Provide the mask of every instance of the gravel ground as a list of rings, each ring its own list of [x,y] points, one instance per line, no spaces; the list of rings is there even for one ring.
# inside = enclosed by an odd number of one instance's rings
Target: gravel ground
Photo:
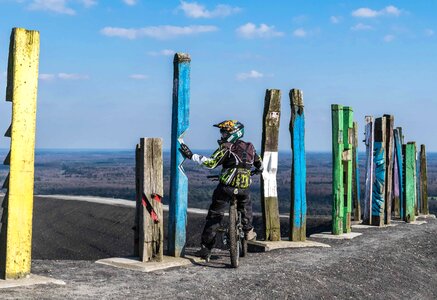
[[[142,273],[96,264],[90,259],[129,254],[129,246],[118,246],[126,242],[126,238],[115,239],[114,231],[122,235],[130,222],[118,221],[115,216],[127,220],[129,212],[117,207],[93,204],[60,203],[56,200],[37,200],[35,204],[35,221],[42,212],[45,216],[35,223],[33,273],[64,280],[65,286],[47,285],[0,290],[0,299],[152,299],[180,298],[193,299],[233,299],[237,297],[244,299],[282,299],[286,298],[307,299],[357,298],[372,299],[437,299],[437,220],[431,219],[425,225],[412,225],[401,223],[395,227],[354,230],[365,234],[350,241],[324,240],[333,248],[317,248],[278,250],[267,253],[251,253],[241,261],[241,266],[237,269],[229,268],[228,252],[216,250],[212,262],[150,273]],[[197,230],[202,224],[200,216],[198,221],[189,220],[189,228]],[[72,248],[68,251],[58,250],[69,247],[59,246],[68,240]],[[53,254],[57,254],[49,260],[40,259]],[[326,227],[326,220],[321,219],[321,228]],[[317,227],[315,222],[310,222],[312,230]],[[195,248],[188,248],[187,252],[192,253]],[[48,222],[53,223],[51,228],[46,227]],[[86,224],[96,226],[91,230]],[[52,212],[55,205],[58,213]],[[113,211],[113,215],[109,215],[108,211]],[[68,205],[75,207],[73,211]]]

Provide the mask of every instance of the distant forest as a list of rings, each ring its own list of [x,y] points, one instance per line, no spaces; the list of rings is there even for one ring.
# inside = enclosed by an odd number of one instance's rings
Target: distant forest
[[[86,150],[69,151],[65,150],[40,150],[36,152],[35,163],[35,194],[50,194],[85,195],[134,200],[135,196],[135,166],[134,151]],[[331,215],[331,153],[307,153],[307,191],[308,213],[312,215]],[[208,208],[214,188],[217,183],[207,179],[206,175],[217,174],[219,170],[207,170],[190,161],[184,162],[184,168],[189,179],[189,207]],[[290,199],[291,153],[280,152],[277,178],[280,213],[289,213]],[[437,154],[431,153],[428,157],[428,182],[429,196],[437,197]],[[164,152],[164,203],[168,203],[170,173],[169,164],[170,157],[169,152]],[[261,212],[259,176],[255,176],[251,189],[251,195],[255,211]],[[364,153],[360,154],[361,195],[364,196],[364,178],[365,174],[364,163]],[[0,165],[0,180],[4,181],[8,171],[8,166]],[[6,155],[6,151],[0,150],[2,160]],[[202,155],[208,155],[212,152],[200,151]]]

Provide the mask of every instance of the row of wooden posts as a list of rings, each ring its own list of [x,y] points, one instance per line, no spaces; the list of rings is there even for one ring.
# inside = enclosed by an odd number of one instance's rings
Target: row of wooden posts
[[[39,32],[14,27],[11,36],[8,66],[6,100],[13,103],[12,123],[4,136],[11,137],[11,150],[3,163],[10,166],[10,172],[3,186],[7,191],[1,206],[0,235],[0,278],[5,279],[19,278],[30,274],[32,232],[36,107],[39,55]],[[401,128],[393,129],[393,116],[385,116],[374,121],[372,117],[366,117],[366,193],[364,201],[364,220],[369,223],[379,225],[390,222],[393,197],[394,205],[394,216],[411,223],[419,212],[428,214],[425,146],[421,145],[420,168],[416,168],[416,143],[404,143]],[[142,261],[161,260],[164,252],[163,212],[162,208],[163,186],[162,138],[142,138],[136,149],[136,205],[135,228],[135,253]],[[184,252],[186,237],[188,190],[188,180],[182,166],[184,159],[179,149],[189,125],[190,71],[190,58],[187,54],[177,53],[174,60],[174,74],[171,149],[171,172],[168,235],[168,255],[181,256]],[[351,215],[351,203],[354,203],[354,219],[358,220],[360,216],[357,125],[353,121],[353,113],[351,108],[334,105],[332,109],[333,129],[333,234],[339,234],[350,231]],[[268,240],[277,241],[281,239],[276,180],[278,161],[278,142],[280,114],[280,90],[267,90],[264,105],[262,143],[262,156],[265,169],[262,176],[262,201],[265,235]],[[304,241],[306,237],[306,193],[305,124],[303,98],[302,92],[295,89],[290,91],[290,129],[292,148],[290,234],[290,241]]]
[[[350,232],[352,220],[379,226],[390,223],[392,214],[408,222],[412,221],[418,213],[428,214],[426,188],[426,161],[425,146],[421,145],[420,176],[416,174],[416,152],[414,143],[403,144],[402,128],[394,128],[394,116],[386,115],[380,118],[366,117],[365,137],[366,153],[366,184],[364,201],[360,196],[360,181],[358,147],[358,123],[354,121],[353,108],[340,105],[332,105],[332,196],[332,234],[337,235]],[[190,56],[179,52],[174,59],[174,74],[171,147],[171,172],[168,233],[168,254],[177,257],[184,254],[186,235],[188,192],[188,181],[182,166],[184,158],[178,149],[189,126],[190,70]],[[137,148],[137,187],[136,252],[144,261],[162,259],[163,249],[162,194],[162,139],[142,139]],[[281,240],[276,177],[278,165],[278,144],[280,117],[281,90],[269,89],[265,94],[261,153],[264,166],[261,182],[261,200],[265,239],[271,241]],[[302,91],[293,88],[289,94],[291,110],[289,128],[291,136],[292,156],[291,183],[291,201],[289,231],[289,241],[306,241],[306,172],[305,149],[305,117]],[[416,191],[416,183],[420,188],[420,193]],[[361,202],[365,205],[362,211]]]

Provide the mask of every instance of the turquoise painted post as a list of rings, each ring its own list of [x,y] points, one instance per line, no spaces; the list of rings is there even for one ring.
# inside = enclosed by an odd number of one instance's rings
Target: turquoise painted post
[[[184,135],[189,126],[189,110],[190,88],[190,55],[182,53],[177,53],[174,57],[173,97],[172,122],[171,149],[170,199],[169,206],[168,243],[168,254],[172,256],[179,257],[184,254],[186,238],[187,209],[188,195],[188,179],[184,172],[182,165],[184,161],[184,157],[179,150]]]
[[[399,209],[399,215],[400,219],[404,220],[404,195],[403,186],[404,188],[403,179],[404,181],[403,172],[403,159],[402,152],[401,131],[398,127],[394,130],[395,152],[395,168],[396,172],[395,177],[396,175],[394,187],[395,192],[395,209]],[[396,199],[398,197],[399,200]]]
[[[375,120],[375,130],[374,155],[375,175],[375,179],[373,184],[372,205],[372,225],[380,226],[384,225],[385,194],[386,174],[386,156],[385,152],[386,138],[386,118],[382,117]]]
[[[306,213],[307,209],[306,200],[306,169],[305,146],[305,117],[304,112],[303,93],[299,90],[293,88],[290,92],[291,114],[290,128],[292,143],[292,185],[291,187],[292,193],[290,217],[290,241],[306,241]]]

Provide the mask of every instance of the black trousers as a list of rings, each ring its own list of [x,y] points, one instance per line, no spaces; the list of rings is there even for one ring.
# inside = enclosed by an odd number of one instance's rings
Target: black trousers
[[[214,191],[212,198],[212,202],[209,208],[208,214],[206,218],[206,223],[202,235],[202,244],[210,249],[214,246],[217,230],[220,226],[224,216],[224,212],[228,210],[229,204],[233,197],[235,188],[226,186],[222,184],[219,184]],[[252,204],[250,198],[250,193],[249,189],[238,189],[238,194],[236,194],[237,202],[237,209],[241,212],[243,228],[244,231],[249,231],[253,228],[252,223]]]

